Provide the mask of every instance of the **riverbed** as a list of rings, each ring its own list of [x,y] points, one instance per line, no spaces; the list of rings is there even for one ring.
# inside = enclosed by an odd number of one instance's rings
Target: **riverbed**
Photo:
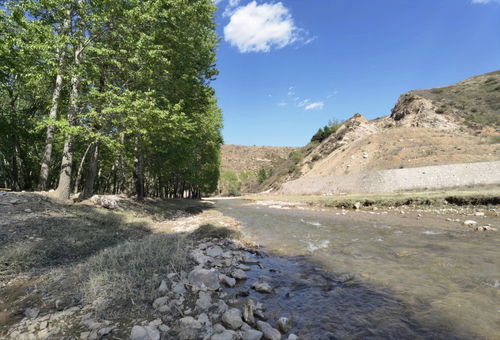
[[[453,227],[430,216],[403,220],[387,216],[382,219],[360,214],[341,215],[338,211],[317,211],[302,209],[280,209],[252,204],[243,200],[225,200],[215,202],[215,208],[223,213],[240,221],[244,227],[244,233],[272,255],[259,260],[262,268],[254,268],[249,275],[262,276],[275,287],[275,293],[263,296],[253,292],[251,297],[264,302],[270,315],[286,315],[294,321],[294,329],[303,339],[356,339],[360,338],[409,339],[421,338],[446,339],[500,339],[500,232],[477,232],[461,227]],[[243,286],[235,290],[252,291]]]

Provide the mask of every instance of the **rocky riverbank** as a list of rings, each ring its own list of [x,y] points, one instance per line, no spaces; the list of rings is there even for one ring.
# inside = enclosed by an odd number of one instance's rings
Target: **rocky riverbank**
[[[238,222],[210,209],[210,203],[163,202],[155,201],[138,204],[124,197],[95,197],[90,201],[72,205],[63,205],[52,201],[43,194],[3,193],[0,198],[2,211],[0,256],[2,260],[0,294],[1,300],[0,337],[8,339],[121,339],[148,340],[171,339],[298,339],[292,320],[285,315],[268,315],[266,305],[251,296],[275,294],[275,289],[265,275],[267,268],[260,262],[266,255],[256,246],[244,240],[238,232]],[[75,232],[78,237],[67,241]],[[49,240],[56,234],[60,239]]]

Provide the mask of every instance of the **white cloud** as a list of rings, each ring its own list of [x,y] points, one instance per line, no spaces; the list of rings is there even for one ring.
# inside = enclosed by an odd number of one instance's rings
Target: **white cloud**
[[[225,17],[228,17],[234,14],[235,11],[239,4],[240,4],[241,0],[229,0],[228,4],[225,9],[223,13],[224,18]]]
[[[324,103],[322,102],[315,102],[310,104],[305,107],[305,110],[322,109],[323,109],[324,105]]]
[[[281,106],[286,106],[289,105],[285,102],[280,102],[276,105]]]
[[[297,104],[299,105],[297,106],[301,107],[306,106],[310,100],[309,99],[305,99],[303,100]]]
[[[300,37],[303,31],[295,26],[293,19],[289,11],[281,2],[275,3],[264,3],[260,5],[254,0],[246,5],[231,10],[230,19],[229,23],[224,28],[224,39],[243,53],[254,52],[268,52],[272,49],[279,49],[298,41],[305,41]],[[233,0],[233,3],[239,3],[239,0]]]
[[[472,3],[481,4],[496,3],[500,4],[500,0],[472,0]]]

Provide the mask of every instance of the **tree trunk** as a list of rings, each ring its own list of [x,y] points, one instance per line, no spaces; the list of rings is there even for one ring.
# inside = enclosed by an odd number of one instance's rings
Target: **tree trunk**
[[[47,189],[47,182],[49,174],[52,152],[53,147],[54,131],[55,130],[54,126],[51,122],[47,127],[46,144],[41,164],[41,168],[39,176],[38,189],[39,190],[43,191]],[[49,119],[53,120],[57,119],[57,111],[62,88],[63,80],[62,70],[64,69],[66,49],[65,47],[59,52],[58,59],[59,71],[56,76],[55,85],[53,90],[51,107],[49,113]],[[63,23],[62,34],[66,33],[70,25],[71,11],[68,9],[66,18]]]
[[[135,149],[136,155],[134,159],[134,175],[136,191],[137,201],[144,201],[144,185],[143,162],[143,156],[141,150],[140,151],[139,139],[140,138],[136,137],[136,144]]]
[[[73,156],[73,136],[69,133],[65,140],[58,186],[56,190],[56,196],[60,199],[65,200],[69,199],[71,187],[72,166]],[[70,101],[68,113],[68,119],[70,126],[76,125],[78,106],[79,92],[80,78],[78,74],[78,67],[80,63],[80,55],[83,50],[82,44],[79,44],[75,50],[74,55],[74,63],[75,68],[74,73],[71,79],[71,84]]]
[[[92,146],[93,146],[94,142],[90,143],[86,149],[86,150],[83,155],[79,165],[75,182],[73,192],[75,195],[78,191],[79,185],[84,164],[88,153]]]
[[[95,180],[97,172],[98,148],[98,144],[96,141],[92,146],[91,157],[85,181],[83,192],[81,197],[84,199],[91,197],[94,193]]]

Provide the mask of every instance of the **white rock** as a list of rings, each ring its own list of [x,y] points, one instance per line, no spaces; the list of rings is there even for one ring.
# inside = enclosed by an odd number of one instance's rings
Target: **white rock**
[[[289,335],[287,339],[288,340],[298,340],[299,338],[298,336],[292,333],[292,334]]]
[[[231,308],[224,313],[222,317],[222,320],[224,324],[232,329],[237,329],[241,327],[243,323],[241,311],[235,308]]]
[[[241,280],[246,279],[247,277],[246,273],[242,270],[240,269],[236,269],[231,272],[231,276],[236,279]]]
[[[199,298],[197,299],[196,304],[197,308],[203,310],[207,310],[211,305],[212,301],[210,293],[202,291],[199,294]]]
[[[231,330],[225,330],[221,333],[217,333],[213,334],[210,338],[210,340],[234,340],[238,339],[236,332],[235,332]]]
[[[200,332],[202,328],[202,324],[197,320],[190,316],[183,318],[179,320],[178,325],[178,333],[179,339],[197,339]]]
[[[262,338],[263,334],[263,333],[257,330],[253,329],[247,329],[249,330],[245,330],[242,334],[242,340],[259,340]]]
[[[192,285],[194,289],[199,290],[216,290],[220,288],[219,280],[218,276],[218,272],[214,270],[210,270],[198,268],[191,271],[188,276],[189,283]]]
[[[184,294],[186,292],[186,288],[185,288],[184,284],[179,282],[180,283],[177,283],[173,286],[172,291],[177,294],[180,295]]]
[[[25,316],[31,319],[33,319],[37,317],[39,313],[39,309],[37,308],[26,308],[24,312]]]
[[[160,333],[156,327],[150,326],[139,326],[137,325],[132,328],[130,338],[132,340],[160,340]]]
[[[251,287],[257,291],[261,293],[270,293],[272,292],[272,288],[268,283],[264,282],[254,282]]]
[[[216,333],[221,333],[225,331],[226,329],[222,325],[218,323],[213,326],[213,332]]]
[[[234,287],[236,283],[236,281],[235,279],[222,274],[221,276],[220,274],[220,279],[222,283],[223,283],[229,287]]]
[[[160,308],[162,306],[166,305],[168,301],[168,297],[164,296],[165,297],[161,297],[154,300],[153,304],[153,308],[156,309]]]
[[[473,215],[478,216],[485,216],[485,213],[483,212],[477,212]]]
[[[168,288],[167,284],[166,284],[165,280],[162,280],[160,285],[158,289],[159,294],[163,294],[162,295],[167,293],[169,289]]]
[[[359,202],[355,202],[353,206],[356,210],[359,210],[361,206],[361,203]]]
[[[223,251],[221,247],[217,246],[215,246],[208,248],[206,251],[206,253],[208,256],[215,257],[221,256],[223,253]]]
[[[466,220],[462,223],[466,226],[470,226],[471,227],[476,225],[477,223],[476,221],[472,220]]]
[[[274,328],[269,324],[265,322],[261,321],[257,321],[257,326],[259,330],[263,333],[265,339],[274,340],[280,340],[281,338],[281,334],[278,330]]]
[[[285,317],[281,317],[278,321],[278,326],[280,330],[284,333],[286,333],[290,331],[292,327],[290,319],[289,319]]]

